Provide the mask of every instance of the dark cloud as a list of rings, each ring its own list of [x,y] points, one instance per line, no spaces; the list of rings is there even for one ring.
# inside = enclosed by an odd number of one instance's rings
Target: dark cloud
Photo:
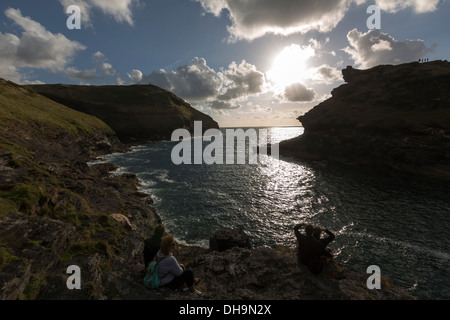
[[[307,88],[304,84],[299,83],[295,83],[295,84],[290,85],[285,88],[284,96],[288,101],[293,102],[309,102],[314,100],[317,95],[317,94],[314,89]]]
[[[231,35],[231,40],[238,40],[243,39],[252,40],[270,33],[287,35],[298,32],[306,32],[312,30],[317,30],[323,32],[331,31],[342,20],[352,3],[362,3],[365,1],[359,0],[342,0],[328,1],[306,0],[234,0],[195,0],[201,3],[205,10],[217,16],[221,14],[222,10],[228,10],[232,24],[228,29]]]
[[[188,65],[182,66],[171,72],[167,72],[163,70],[153,72],[147,75],[143,75],[142,78],[141,83],[150,83],[168,90],[185,99],[193,101],[203,101],[216,96],[219,92],[221,82],[215,71],[207,66],[205,58],[194,58]]]
[[[143,76],[140,70],[133,70],[129,76],[133,83],[150,83],[163,88],[172,92],[184,99],[193,102],[209,102],[210,106],[215,109],[235,109],[237,104],[233,101],[244,97],[257,94],[262,92],[265,81],[264,74],[258,71],[255,66],[244,61],[239,64],[234,62],[229,65],[228,69],[217,72],[208,66],[206,60],[202,58],[195,58],[188,64],[170,72],[164,70],[156,71]]]
[[[242,107],[239,105],[235,105],[231,103],[223,101],[217,101],[217,100],[209,103],[209,105],[212,109],[221,110],[232,110],[239,109]]]
[[[335,68],[325,64],[317,68],[313,68],[312,72],[312,76],[311,78],[314,82],[319,83],[329,84],[342,79],[342,72],[339,70]]]

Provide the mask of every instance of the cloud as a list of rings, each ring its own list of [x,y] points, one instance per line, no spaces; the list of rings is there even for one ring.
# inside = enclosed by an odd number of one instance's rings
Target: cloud
[[[216,101],[212,101],[208,104],[212,109],[219,110],[231,110],[240,109],[241,107],[241,105],[234,104],[227,102],[223,101],[219,101],[215,100]]]
[[[373,4],[366,0],[338,0],[328,1],[306,0],[194,0],[201,4],[205,11],[218,17],[226,11],[232,23],[228,27],[229,35],[229,41],[246,40],[253,40],[268,34],[287,35],[298,33],[304,33],[314,30],[325,33],[333,30],[344,17],[353,4],[360,5],[368,3]],[[381,9],[392,13],[411,8],[418,14],[434,11],[438,9],[439,0],[375,0]]]
[[[317,68],[313,68],[310,70],[311,76],[310,74],[309,79],[313,80],[316,83],[330,84],[334,82],[342,79],[342,72],[339,70],[326,64],[323,65]]]
[[[150,83],[170,91],[189,102],[203,105],[217,111],[228,110],[233,110],[241,108],[239,101],[247,97],[256,95],[263,92],[266,84],[264,73],[257,70],[256,66],[249,63],[244,60],[240,63],[232,62],[228,67],[217,72],[208,66],[205,59],[196,57],[191,62],[186,65],[178,67],[176,70],[168,72],[164,70],[155,71],[144,76],[140,70],[133,70],[128,76],[134,84],[138,83],[145,84]]]
[[[127,74],[130,79],[132,84],[136,84],[141,82],[143,78],[143,75],[141,71],[139,70],[133,70],[128,74]]]
[[[72,59],[78,52],[86,49],[86,47],[78,42],[69,40],[63,34],[53,34],[40,24],[28,17],[24,17],[19,9],[14,9],[10,8],[5,11],[5,15],[19,26],[23,31],[20,37],[7,33],[6,34],[0,33],[0,76],[4,77],[17,82],[24,80],[19,70],[21,68],[30,68],[45,69],[54,72],[63,72]]]
[[[107,58],[104,54],[100,52],[96,52],[93,56],[93,58],[96,70],[98,70],[100,77],[104,77],[115,76],[116,72],[110,63],[107,62]]]
[[[417,13],[421,13],[432,12],[436,10],[440,0],[377,0],[376,2],[379,7],[383,10],[391,13],[395,13],[399,11],[404,9],[411,8]]]
[[[93,56],[93,62],[94,66],[90,69],[81,71],[73,67],[66,68],[63,73],[68,77],[79,80],[87,81],[91,81],[101,79],[106,77],[115,76],[116,72],[111,64],[107,63],[107,58],[104,54],[100,52],[96,52]]]
[[[284,92],[284,96],[288,101],[293,102],[309,102],[314,100],[317,95],[317,94],[314,89],[307,88],[304,84],[299,83],[295,83],[290,85],[286,87]]]
[[[417,61],[433,51],[435,47],[427,48],[423,40],[408,40],[401,42],[396,40],[387,34],[383,33],[378,30],[372,30],[365,33],[361,33],[356,29],[352,29],[347,36],[350,46],[343,50],[348,53],[359,67],[364,69],[383,64],[397,64]]]
[[[58,0],[64,8],[64,10],[71,5],[76,5],[80,7],[81,11],[81,17],[83,22],[89,26],[93,25],[92,24],[92,11],[97,10],[101,11],[104,14],[113,17],[117,22],[122,23],[127,23],[130,25],[134,25],[132,14],[132,6],[139,4],[139,0]]]
[[[342,0],[328,1],[306,0],[279,0],[275,1],[271,0],[195,0],[200,2],[206,12],[214,14],[216,16],[220,16],[223,10],[227,10],[232,24],[228,29],[230,36],[230,40],[242,40],[240,39],[252,40],[263,36],[267,34],[276,34],[287,35],[300,32],[305,33],[312,30],[317,30],[321,32],[328,32],[335,28],[343,18],[353,2],[359,4],[365,2],[361,0]]]
[[[218,95],[221,85],[221,81],[214,70],[208,67],[205,59],[195,57],[189,64],[182,66],[171,72],[167,72],[164,70],[154,71],[147,75],[143,75],[142,78],[141,83],[150,83],[168,90],[185,99],[195,102],[204,101],[209,99]]]
[[[239,64],[234,62],[229,65],[228,69],[222,72],[221,75],[223,77],[225,85],[225,92],[216,97],[220,100],[229,101],[229,100],[238,99],[245,96],[257,94],[262,92],[265,81],[264,73],[258,71],[254,65],[250,64],[244,60]]]
[[[73,67],[68,67],[70,68],[65,69],[64,74],[68,77],[73,79],[84,80],[96,80],[99,78],[95,69],[91,70],[85,70],[81,71]]]

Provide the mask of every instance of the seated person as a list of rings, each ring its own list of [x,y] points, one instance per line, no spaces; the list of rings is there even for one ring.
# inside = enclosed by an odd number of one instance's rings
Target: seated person
[[[176,245],[173,235],[168,235],[162,239],[161,248],[156,256],[157,261],[159,261],[159,266],[158,273],[160,280],[160,287],[167,287],[176,290],[180,289],[184,291],[188,291],[196,293],[200,293],[195,287],[199,280],[194,278],[194,273],[190,270],[186,270],[183,265],[178,264],[177,260],[173,255]]]

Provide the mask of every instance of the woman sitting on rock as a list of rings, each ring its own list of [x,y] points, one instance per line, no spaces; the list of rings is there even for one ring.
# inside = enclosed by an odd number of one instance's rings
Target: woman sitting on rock
[[[182,265],[178,264],[177,260],[173,255],[176,245],[173,235],[169,235],[162,238],[161,248],[156,256],[157,261],[159,261],[159,266],[158,273],[160,280],[160,287],[167,287],[176,290],[188,291],[196,293],[201,293],[195,289],[195,285],[199,282],[199,279],[195,279],[192,271],[187,269]]]

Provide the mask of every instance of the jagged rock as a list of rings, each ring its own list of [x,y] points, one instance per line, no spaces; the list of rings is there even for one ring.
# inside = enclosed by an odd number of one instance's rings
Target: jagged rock
[[[280,155],[310,160],[324,160],[348,164],[356,164],[389,168],[400,171],[442,179],[450,179],[450,63],[446,61],[436,61],[424,64],[413,63],[394,66],[384,65],[365,70],[359,70],[349,67],[342,71],[344,78],[347,83],[332,91],[332,97],[320,104],[298,119],[305,129],[304,136],[280,143]]]
[[[111,217],[113,219],[124,226],[126,228],[129,230],[136,230],[136,227],[132,225],[129,219],[125,216],[121,214],[112,214]]]
[[[251,248],[249,237],[245,233],[243,229],[225,229],[227,230],[222,230],[215,232],[214,236],[210,237],[210,250],[222,252],[231,249],[235,247],[247,248]]]

